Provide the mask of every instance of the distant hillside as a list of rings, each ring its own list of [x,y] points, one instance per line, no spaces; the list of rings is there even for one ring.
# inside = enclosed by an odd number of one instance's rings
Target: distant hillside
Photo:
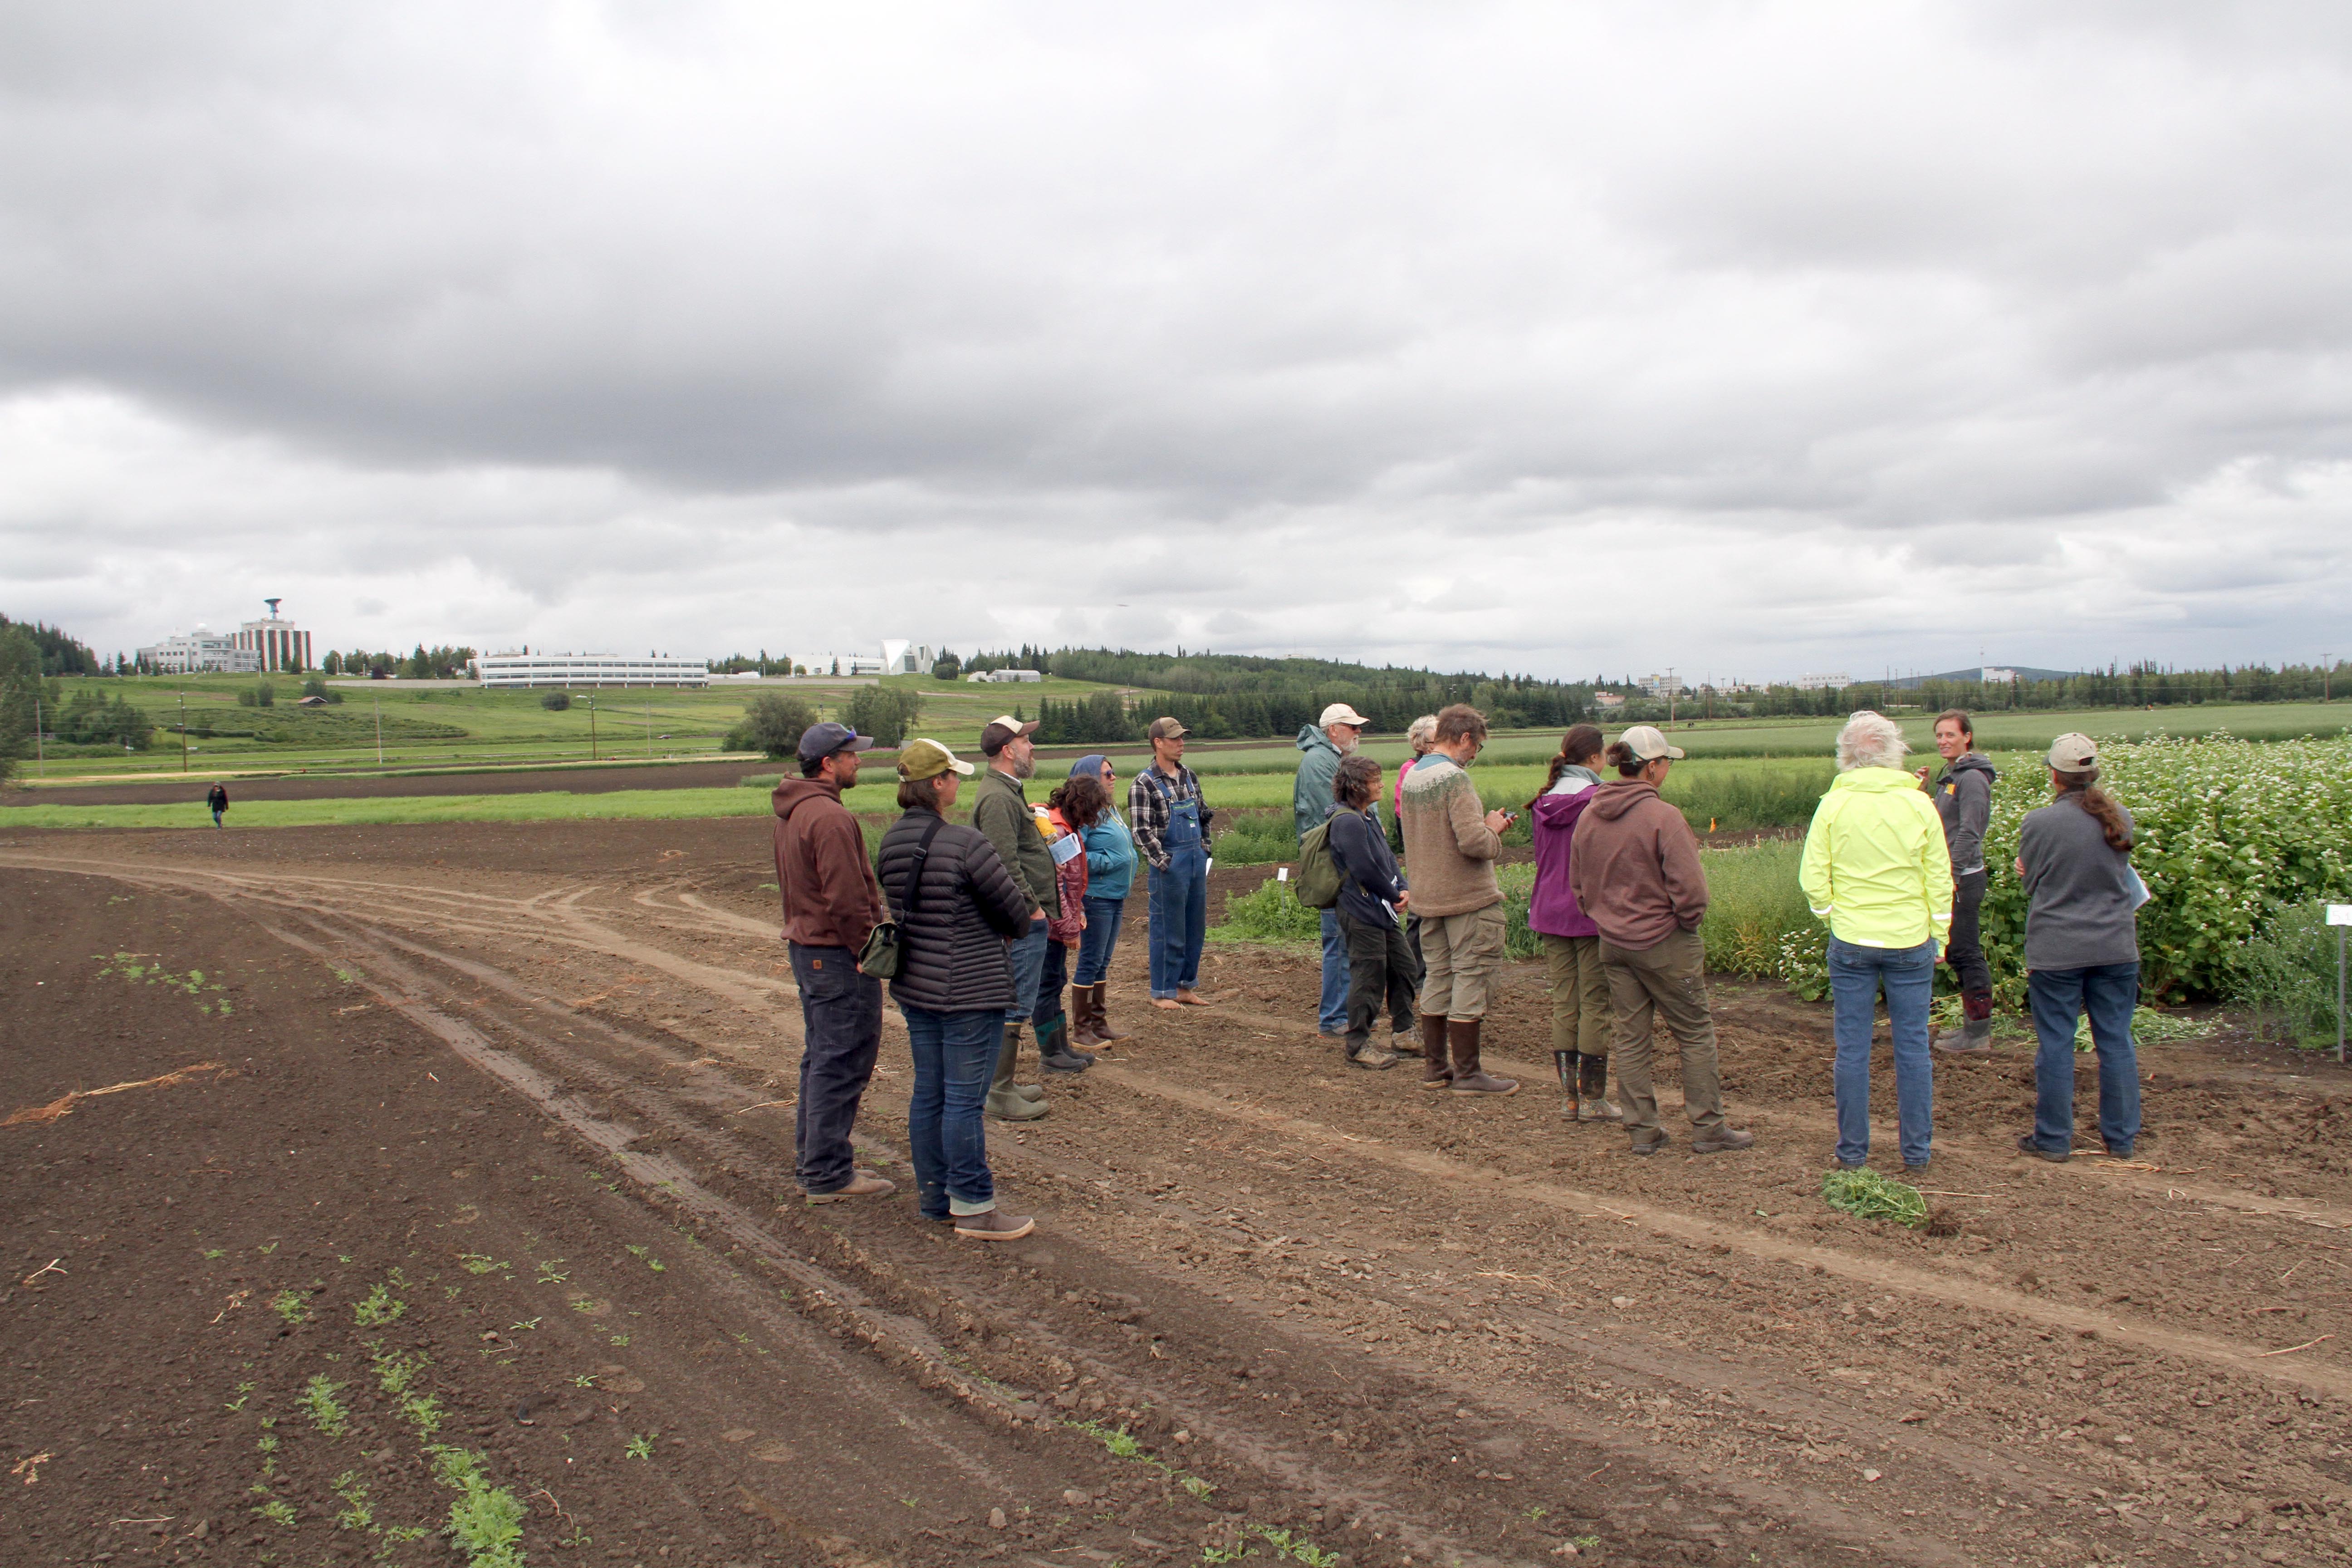
[[[1981,667],[1971,668],[1932,675],[1900,678],[1890,683],[1895,689],[1914,689],[1930,683],[1955,684],[1981,683]],[[2029,683],[2070,679],[2085,672],[2053,669],[2019,666],[1996,666],[2012,671],[2018,679]]]

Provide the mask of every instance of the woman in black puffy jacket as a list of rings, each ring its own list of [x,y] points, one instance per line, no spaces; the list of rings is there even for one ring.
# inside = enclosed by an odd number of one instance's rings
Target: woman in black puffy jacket
[[[877,876],[899,927],[899,967],[890,990],[908,1026],[915,1077],[909,1111],[910,1152],[921,1211],[931,1220],[952,1221],[960,1237],[1010,1241],[1032,1233],[1034,1220],[1001,1212],[986,1157],[982,1110],[1003,1040],[1005,1012],[1017,999],[1005,942],[1025,935],[1034,901],[1021,889],[987,837],[968,826],[947,822],[943,815],[973,769],[937,742],[920,739],[900,751],[898,802],[906,814],[886,832],[877,853]]]

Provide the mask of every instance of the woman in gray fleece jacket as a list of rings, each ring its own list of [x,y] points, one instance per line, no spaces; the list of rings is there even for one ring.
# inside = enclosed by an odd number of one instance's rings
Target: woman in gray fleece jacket
[[[2136,828],[2129,812],[2097,786],[2096,749],[2089,737],[2071,732],[2053,742],[2047,758],[2055,799],[2023,817],[2017,868],[2030,898],[2024,949],[2031,1008],[2039,1041],[2035,1129],[2017,1140],[2020,1151],[2061,1163],[2070,1157],[2074,1128],[2074,1040],[2078,1020],[2087,1012],[2099,1068],[2099,1124],[2108,1154],[2128,1158],[2140,1131],[2141,1106],[2131,1022],[2137,1003],[2139,962],[2135,917],[2147,894],[2129,860]]]

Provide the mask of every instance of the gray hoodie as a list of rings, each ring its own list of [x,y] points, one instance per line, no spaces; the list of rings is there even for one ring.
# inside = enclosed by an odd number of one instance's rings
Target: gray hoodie
[[[1985,870],[1982,839],[1989,821],[1991,789],[1999,774],[1983,753],[1970,752],[1947,765],[1932,788],[1933,802],[1941,818],[1954,875],[1958,877]]]

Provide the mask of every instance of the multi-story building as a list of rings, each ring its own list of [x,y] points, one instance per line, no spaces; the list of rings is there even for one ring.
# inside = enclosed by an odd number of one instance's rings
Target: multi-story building
[[[588,688],[648,686],[703,687],[710,679],[705,660],[663,655],[631,656],[595,654],[563,654],[522,652],[478,656],[469,662],[474,676],[485,688]]]
[[[1677,674],[1670,673],[1664,675],[1652,674],[1641,682],[1645,693],[1653,699],[1663,700],[1682,695],[1685,689],[1684,681]]]
[[[267,619],[245,622],[236,636],[236,647],[256,656],[258,670],[299,672],[312,668],[310,633],[299,629],[292,621],[279,617],[278,610],[281,598],[265,598],[270,613]]]
[[[1813,673],[1801,676],[1790,684],[1799,690],[1840,689],[1853,683],[1846,672]]]
[[[154,674],[184,675],[205,673],[257,673],[261,668],[259,654],[240,645],[236,636],[207,633],[200,625],[194,633],[171,635],[157,644],[138,648],[136,656],[140,667]]]

